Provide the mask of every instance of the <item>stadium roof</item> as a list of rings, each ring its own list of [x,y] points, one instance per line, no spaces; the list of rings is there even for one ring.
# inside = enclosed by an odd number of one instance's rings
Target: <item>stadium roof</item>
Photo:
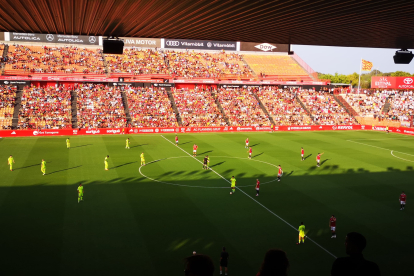
[[[316,45],[397,48],[414,48],[414,33],[411,29],[414,25],[414,1],[390,0],[289,0],[258,0],[254,1],[244,0],[150,0],[146,1],[116,0],[64,0],[0,0],[0,31],[9,31],[42,33],[100,35],[171,38],[184,38],[227,41],[243,41]]]

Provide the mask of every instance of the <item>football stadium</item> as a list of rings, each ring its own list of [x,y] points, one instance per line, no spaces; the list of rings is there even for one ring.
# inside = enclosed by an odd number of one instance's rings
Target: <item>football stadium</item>
[[[414,36],[400,33],[394,25],[411,26],[414,20],[409,14],[414,7],[412,3],[403,10],[395,10],[403,1],[387,1],[368,10],[366,2],[342,1],[339,8],[329,1],[321,1],[312,8],[285,1],[169,1],[94,1],[93,0],[0,1],[0,71],[0,215],[1,275],[184,275],[197,276],[224,275],[411,275],[414,243],[409,232],[414,225],[414,211],[406,201],[414,192],[414,75],[371,76],[369,88],[361,88],[359,83],[338,83],[325,79],[290,48],[292,44],[390,48],[406,50],[414,44]],[[362,20],[367,20],[366,36],[349,37],[347,32],[360,30]],[[373,71],[373,63],[362,59],[361,71]],[[317,12],[330,10],[334,13],[322,19]],[[355,7],[365,15],[364,19],[356,18]],[[332,28],[333,37],[326,37],[327,28]],[[269,22],[267,32],[261,26]]]

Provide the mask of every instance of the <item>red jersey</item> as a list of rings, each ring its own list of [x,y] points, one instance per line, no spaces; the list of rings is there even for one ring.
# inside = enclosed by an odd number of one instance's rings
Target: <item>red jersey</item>
[[[320,160],[320,155],[321,154],[317,155],[317,160]]]
[[[301,154],[304,154],[304,149],[301,149]]]
[[[249,151],[250,155],[252,153],[252,149],[250,147]]]
[[[260,187],[260,181],[257,180],[256,187],[256,189],[259,189]]]
[[[175,141],[178,142],[178,137],[177,138],[176,136]]]
[[[405,203],[406,199],[406,194],[401,194],[400,197],[400,201],[404,201]]]
[[[278,173],[278,174],[282,174],[283,172],[281,167],[280,166]]]
[[[197,144],[196,146],[195,144],[193,147],[193,150],[197,150],[198,148]]]
[[[246,142],[247,143],[249,143],[249,139],[247,137]]]
[[[331,217],[330,220],[330,226],[332,227],[336,227],[336,218],[335,217]]]

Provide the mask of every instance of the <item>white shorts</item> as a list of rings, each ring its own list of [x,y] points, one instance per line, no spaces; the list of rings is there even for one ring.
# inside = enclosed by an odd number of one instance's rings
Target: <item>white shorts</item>
[[[407,203],[404,201],[400,201],[401,206],[402,205],[405,205]]]
[[[301,154],[301,157],[305,156],[303,155],[305,154]]]
[[[177,139],[176,144],[178,144],[178,140]]]
[[[317,160],[318,165],[320,162],[320,160]]]
[[[193,153],[196,153],[196,150],[193,150]]]
[[[259,188],[256,188],[257,191],[259,191]]]
[[[278,174],[278,177],[280,177],[284,174],[282,173],[283,174]]]
[[[246,147],[248,147],[249,143],[246,143]]]
[[[331,226],[331,230],[334,231],[335,231],[336,227],[335,226]]]

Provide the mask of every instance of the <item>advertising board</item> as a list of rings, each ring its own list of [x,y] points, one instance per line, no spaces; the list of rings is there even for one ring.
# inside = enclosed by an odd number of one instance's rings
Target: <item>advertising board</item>
[[[240,51],[246,51],[267,52],[288,52],[289,50],[289,45],[287,44],[281,44],[265,43],[245,42],[240,42]]]
[[[377,88],[388,89],[386,88],[393,89],[414,89],[414,77],[374,77],[374,75],[371,79],[371,88]]]
[[[124,42],[124,47],[133,47],[154,48],[161,48],[161,39],[157,38],[148,38],[128,37],[120,37]]]
[[[187,49],[191,49],[214,50],[223,50],[236,51],[237,49],[237,42],[233,41],[213,41],[201,40],[179,39],[168,39],[166,38],[164,44],[165,42],[164,48]]]
[[[9,37],[10,41],[23,42],[40,42],[51,43],[70,44],[93,45],[99,45],[99,36],[72,35],[56,34],[48,34],[30,33],[10,32]]]

